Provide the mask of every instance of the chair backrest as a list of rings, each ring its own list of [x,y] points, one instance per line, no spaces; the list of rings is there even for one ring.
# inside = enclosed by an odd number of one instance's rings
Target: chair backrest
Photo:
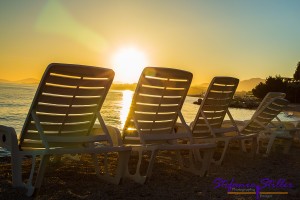
[[[270,92],[268,93],[267,93],[261,102],[257,109],[258,110],[262,108],[264,106],[270,101],[275,98],[285,98],[286,94],[285,93],[277,92]]]
[[[190,137],[191,135],[186,133],[182,134],[178,134],[174,132],[174,127],[183,104],[192,80],[193,75],[189,72],[177,69],[153,67],[148,67],[143,70],[133,97],[130,109],[123,131],[123,140],[127,137],[138,137],[141,143],[151,143],[151,141],[168,140],[184,137]]]
[[[269,102],[273,99],[276,98],[285,98],[286,94],[285,93],[277,92],[268,92],[263,99],[259,105],[257,109],[258,110],[262,108]],[[275,118],[278,121],[279,125],[279,126],[283,126],[284,128],[284,125],[278,117],[277,115]],[[276,126],[272,121],[271,119],[271,122],[269,124],[270,127],[276,127]]]
[[[251,119],[245,124],[240,131],[240,132],[244,134],[257,133],[261,131],[270,131],[270,129],[266,126],[284,109],[285,109],[289,102],[285,99],[281,98],[274,98],[269,101],[263,106],[256,110]]]
[[[232,100],[237,87],[239,82],[239,79],[231,77],[223,77],[214,77],[211,82],[206,92],[194,121],[191,126],[193,137],[210,137],[218,135],[218,131],[222,126],[223,121],[226,113],[230,115],[229,117],[232,118],[228,109],[229,105]]]
[[[72,64],[63,64],[53,63],[48,66],[40,82],[21,133],[19,148],[40,148],[63,147],[104,140],[111,142],[110,136],[106,133],[102,136],[91,136],[91,130],[97,117],[101,125],[105,126],[99,111],[111,85],[114,77],[114,71],[110,69]],[[102,127],[105,133],[106,127]]]

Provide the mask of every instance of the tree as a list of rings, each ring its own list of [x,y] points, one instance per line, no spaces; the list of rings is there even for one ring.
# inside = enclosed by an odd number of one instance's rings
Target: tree
[[[268,93],[267,87],[265,83],[260,82],[253,90],[252,88],[252,92],[254,96],[261,99],[265,97],[264,96]]]
[[[296,70],[294,74],[294,78],[296,81],[300,81],[300,62],[298,62]]]
[[[300,62],[298,62],[296,70],[294,74],[294,82],[295,83],[291,84],[291,87],[292,93],[294,97],[293,96],[294,102],[295,102],[299,103],[300,101],[300,94],[299,96],[300,92]]]
[[[269,92],[285,92],[287,91],[288,83],[287,81],[283,81],[285,80],[280,76],[276,76],[274,77],[270,76],[266,79],[265,83],[260,83],[253,89],[252,90],[253,95],[258,98],[264,98],[265,95]]]
[[[286,93],[286,99],[287,99],[292,103],[300,103],[300,62],[298,62],[296,70],[294,74],[294,79],[293,81],[289,81],[289,79],[285,78],[283,78],[279,75],[278,75],[274,77],[270,76],[266,79],[265,83],[260,83],[253,89],[252,90],[253,95],[258,98],[262,99],[269,92],[281,92]]]

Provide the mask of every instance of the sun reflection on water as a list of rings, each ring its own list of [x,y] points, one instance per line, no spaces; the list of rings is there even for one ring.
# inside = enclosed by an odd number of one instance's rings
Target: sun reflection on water
[[[122,90],[122,94],[121,109],[120,113],[121,127],[123,128],[125,124],[126,119],[129,111],[132,99],[133,93],[133,91],[128,90],[124,90],[123,92]]]

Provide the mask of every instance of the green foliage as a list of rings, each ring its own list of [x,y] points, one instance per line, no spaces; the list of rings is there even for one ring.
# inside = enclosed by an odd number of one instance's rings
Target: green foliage
[[[293,76],[296,81],[300,81],[300,62],[298,62],[296,70],[294,74],[294,76]]]
[[[269,92],[281,92],[286,93],[286,99],[293,103],[300,103],[300,62],[298,62],[296,70],[294,74],[294,78],[292,81],[290,78],[290,80],[283,78],[279,75],[274,77],[270,76],[266,79],[265,83],[260,83],[253,89],[252,90],[253,95],[258,98],[262,99]]]
[[[276,76],[274,77],[270,76],[266,79],[265,83],[260,83],[253,89],[252,90],[254,96],[261,99],[269,92],[286,92],[287,88],[288,82],[284,80],[281,76]]]
[[[254,96],[261,99],[268,93],[267,86],[265,83],[260,82],[253,90],[252,88],[252,92]]]

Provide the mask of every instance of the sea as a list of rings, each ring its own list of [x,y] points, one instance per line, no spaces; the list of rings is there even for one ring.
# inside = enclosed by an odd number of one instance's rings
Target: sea
[[[0,83],[0,125],[3,125],[13,127],[16,131],[17,134],[20,133],[35,93],[36,91],[37,85],[28,85],[9,83]],[[106,98],[102,108],[101,113],[107,125],[115,126],[121,130],[126,120],[130,105],[132,99],[133,91],[127,90],[110,90]],[[189,123],[193,121],[199,107],[200,106],[192,103],[197,101],[198,97],[191,97],[187,96],[184,104],[182,110],[183,115],[187,123]],[[230,112],[235,120],[241,120],[241,121],[249,119],[253,114],[255,110],[246,109],[230,108]],[[289,116],[285,113],[280,113],[279,118],[284,121],[299,121],[299,119],[293,116]],[[6,150],[0,147],[0,157],[7,156],[10,154]]]

